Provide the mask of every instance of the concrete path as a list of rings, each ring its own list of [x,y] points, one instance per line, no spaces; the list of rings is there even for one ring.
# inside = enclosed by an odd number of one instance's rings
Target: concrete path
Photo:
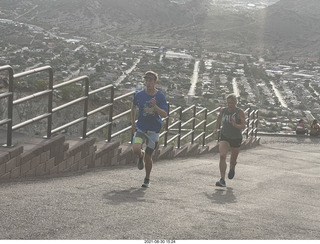
[[[217,188],[214,183],[219,179],[218,162],[220,157],[216,154],[210,154],[195,158],[183,158],[156,162],[153,169],[151,187],[146,189],[140,187],[144,177],[144,172],[137,169],[135,165],[120,166],[58,177],[0,183],[0,209],[1,213],[0,226],[0,239],[96,239],[111,240],[117,239],[136,240],[187,240],[264,239],[268,240],[279,239],[320,239],[320,139],[300,138],[283,138],[261,137],[261,146],[254,149],[244,150],[240,153],[235,179],[227,181],[227,188]]]

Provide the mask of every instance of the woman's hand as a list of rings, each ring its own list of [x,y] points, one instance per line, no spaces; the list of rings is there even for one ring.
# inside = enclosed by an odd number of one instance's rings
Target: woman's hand
[[[231,120],[232,126],[236,127],[237,129],[237,124],[234,116],[233,118],[232,116]]]

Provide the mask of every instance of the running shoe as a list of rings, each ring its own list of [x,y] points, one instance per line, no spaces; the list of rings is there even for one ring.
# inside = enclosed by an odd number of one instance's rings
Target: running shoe
[[[229,174],[228,172],[228,177],[229,179],[233,179],[235,174],[235,169],[230,169]]]
[[[146,151],[142,150],[141,149],[142,155],[141,159],[139,156],[137,164],[139,170],[143,170],[144,169],[145,161],[144,160],[145,156],[145,152]]]
[[[144,184],[143,182],[142,187],[144,187],[148,188],[150,184],[150,180],[145,178],[144,180]]]
[[[225,187],[226,187],[226,185],[225,180],[221,178],[220,180],[216,182],[216,186]]]

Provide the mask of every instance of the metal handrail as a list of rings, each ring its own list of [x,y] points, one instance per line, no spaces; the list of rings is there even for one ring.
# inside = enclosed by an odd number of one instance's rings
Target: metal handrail
[[[88,108],[89,86],[89,80],[88,76],[82,76],[77,78],[57,84],[57,85],[53,86],[53,90],[57,90],[63,87],[80,82],[84,81],[84,94],[79,98],[73,99],[73,100],[69,102],[54,108],[51,109],[52,113],[55,113],[73,105],[77,104],[84,101],[83,110],[83,116],[59,127],[52,130],[51,133],[55,133],[65,129],[78,123],[83,122],[82,133],[82,137],[83,139],[87,137],[87,120]]]
[[[12,106],[13,100],[13,80],[14,72],[12,67],[8,65],[4,65],[6,66],[0,66],[0,72],[7,71],[8,73],[8,92],[4,93],[0,98],[0,99],[7,98],[8,100],[8,109],[7,118],[1,121],[0,125],[2,126],[2,125],[6,124],[7,126],[7,143],[3,146],[11,147],[12,145],[12,129],[13,109],[13,104]]]
[[[136,91],[129,92],[125,94],[115,97],[114,85],[108,85],[89,92],[89,77],[83,76],[57,84],[53,86],[53,71],[50,66],[46,66],[16,74],[15,75],[10,65],[0,66],[0,72],[8,71],[9,88],[7,92],[0,94],[0,99],[8,99],[8,113],[7,117],[0,121],[0,126],[7,125],[7,144],[3,146],[12,147],[12,131],[16,130],[30,124],[34,123],[43,119],[47,119],[47,131],[46,138],[50,138],[54,134],[68,127],[83,123],[82,132],[82,139],[87,137],[104,128],[108,128],[107,142],[109,142],[114,138],[131,130],[131,125],[117,131],[113,131],[113,125],[115,121],[130,114],[131,108],[114,115],[114,105],[117,102],[135,95]],[[214,115],[222,108],[218,107],[209,112],[206,108],[201,108],[197,112],[197,106],[193,105],[184,109],[180,106],[170,111],[170,105],[168,102],[168,113],[166,117],[162,119],[164,123],[163,129],[160,134],[164,141],[164,147],[175,140],[177,148],[180,148],[181,141],[191,136],[190,140],[191,144],[202,138],[201,146],[204,146],[208,140],[213,140],[212,134],[213,130],[211,127],[217,122],[217,115]],[[48,72],[48,76],[49,80],[47,89],[15,100],[13,100],[14,94],[13,88],[14,80],[26,76],[35,74],[40,72]],[[13,123],[12,111],[14,106],[38,97],[48,96],[48,111],[35,117],[15,125]],[[84,92],[81,96],[59,106],[53,108],[53,93],[58,89],[78,82],[84,82]],[[76,104],[84,102],[82,114],[76,119],[70,122],[64,124],[56,128],[52,129],[52,118],[55,113]],[[258,118],[258,110],[249,108],[245,110],[246,115],[246,128],[242,132],[247,138],[250,136],[257,136]],[[110,99],[104,104],[93,110],[88,111],[88,102],[90,97],[97,93],[103,91],[107,91],[110,95]],[[105,109],[109,109],[109,117],[107,122],[97,126],[88,132],[87,124],[90,117]],[[191,117],[184,119],[184,115],[191,112]],[[192,127],[186,128],[190,123]],[[198,120],[203,114],[203,118]],[[170,123],[172,119],[176,120]]]

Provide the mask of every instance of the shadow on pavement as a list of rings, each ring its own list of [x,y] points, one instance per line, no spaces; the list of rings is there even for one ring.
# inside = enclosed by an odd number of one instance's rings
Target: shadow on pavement
[[[121,191],[114,190],[103,194],[103,198],[109,200],[111,204],[118,204],[122,202],[145,202],[146,200],[144,197],[146,189],[147,188],[131,188],[127,190],[119,190]]]
[[[215,192],[212,194],[205,193],[206,197],[212,201],[213,203],[220,204],[225,204],[236,203],[237,201],[235,196],[233,193],[233,188],[229,187],[225,187],[227,188],[215,189]]]

